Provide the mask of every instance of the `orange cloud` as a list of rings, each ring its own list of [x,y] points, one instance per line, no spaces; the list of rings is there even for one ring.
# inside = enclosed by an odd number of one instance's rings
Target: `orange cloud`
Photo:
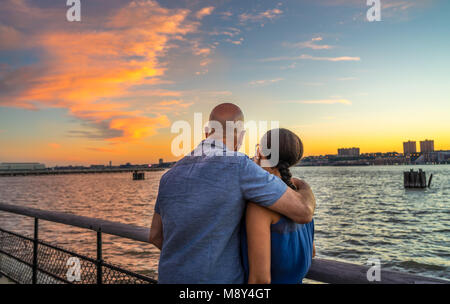
[[[2,92],[0,99],[0,106],[4,105],[32,109],[43,107],[67,108],[70,114],[99,128],[109,128],[112,140],[117,141],[135,140],[155,134],[157,129],[169,126],[169,118],[164,114],[146,110],[150,107],[148,101],[144,106],[133,100],[151,96],[175,96],[179,93],[159,89],[155,86],[161,83],[166,70],[163,60],[169,49],[176,46],[172,41],[182,40],[185,35],[195,32],[200,24],[196,21],[188,21],[190,11],[185,9],[169,9],[161,7],[156,1],[135,1],[105,17],[97,16],[96,24],[83,23],[69,27],[63,23],[60,29],[55,29],[54,20],[45,20],[53,26],[39,30],[19,31],[20,25],[0,25],[0,35],[2,46],[11,49],[22,49],[17,40],[29,38],[27,47],[32,47],[40,50],[41,57],[37,63],[0,74],[0,88]],[[46,17],[40,8],[33,7],[30,2],[30,15],[41,19]],[[11,5],[17,1],[10,1],[6,8],[12,10],[11,14],[20,14],[23,7]],[[201,50],[202,54],[207,55],[207,50]]]
[[[142,117],[118,118],[111,120],[110,127],[111,129],[123,131],[123,137],[134,139],[141,139],[139,138],[150,136],[155,134],[157,128],[167,127],[170,126],[170,122],[167,116],[163,115],[154,118]],[[121,140],[122,136],[117,138],[113,138],[110,140]]]
[[[197,12],[196,17],[199,19],[201,19],[206,16],[211,14],[214,9],[214,7],[210,6],[212,7],[206,7]]]

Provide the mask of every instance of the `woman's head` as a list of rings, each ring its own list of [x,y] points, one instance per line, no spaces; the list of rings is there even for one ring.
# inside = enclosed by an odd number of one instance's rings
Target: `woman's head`
[[[265,133],[261,140],[261,141],[269,152],[272,147],[272,132],[278,131],[279,143],[279,160],[277,164],[273,169],[277,168],[283,181],[289,186],[294,189],[296,188],[291,181],[292,176],[289,168],[294,165],[298,163],[301,159],[303,155],[303,145],[301,140],[296,134],[289,130],[283,128],[270,130]],[[265,158],[270,158],[271,155],[260,150],[258,157]]]

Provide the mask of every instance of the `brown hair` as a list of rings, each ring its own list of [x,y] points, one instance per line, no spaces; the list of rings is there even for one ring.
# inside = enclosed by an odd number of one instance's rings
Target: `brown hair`
[[[275,167],[280,171],[281,178],[287,185],[295,190],[297,189],[295,185],[291,182],[292,175],[289,168],[298,163],[301,159],[303,155],[303,144],[300,138],[294,133],[287,129],[281,128],[277,129],[269,130],[262,138],[267,141],[267,148],[270,149],[271,147],[271,132],[278,129],[279,136],[279,159],[278,163]],[[270,154],[266,156],[270,159]]]

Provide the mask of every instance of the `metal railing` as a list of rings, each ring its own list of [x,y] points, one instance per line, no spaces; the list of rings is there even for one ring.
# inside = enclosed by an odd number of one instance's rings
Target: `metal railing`
[[[51,212],[37,209],[5,204],[0,204],[0,211],[17,214],[34,218],[34,237],[26,236],[0,228],[0,273],[14,282],[30,284],[46,283],[55,284],[61,283],[96,284],[134,284],[157,283],[154,279],[119,267],[103,261],[102,234],[105,233],[144,242],[148,242],[149,229],[102,220],[58,212]],[[96,258],[89,257],[54,245],[43,241],[39,239],[39,220],[44,220],[92,230],[96,232]],[[79,269],[83,269],[83,274],[72,280],[68,280],[68,268],[67,264],[70,258],[76,258]]]
[[[138,241],[148,243],[150,229],[142,227],[103,220],[59,212],[53,212],[0,203],[0,211],[22,215],[34,218],[34,237],[29,237],[5,230],[0,227],[0,273],[18,283],[73,283],[96,284],[109,284],[113,283],[126,284],[156,283],[157,281],[152,278],[129,271],[105,262],[102,257],[102,234],[104,233]],[[349,283],[358,284],[376,283],[389,284],[449,284],[449,281],[425,277],[407,273],[385,270],[381,274],[381,281],[368,282],[366,275],[370,267],[343,262],[314,258],[306,278],[323,283],[345,284]],[[44,220],[92,230],[97,233],[97,259],[92,258],[46,243],[39,239],[39,220]],[[67,260],[71,257],[79,258],[83,272],[82,280],[70,282],[67,278]]]

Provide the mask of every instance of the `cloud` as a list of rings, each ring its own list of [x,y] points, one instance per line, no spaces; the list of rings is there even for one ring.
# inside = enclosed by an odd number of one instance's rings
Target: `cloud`
[[[434,0],[381,0],[381,19],[384,20],[389,19],[397,21],[405,21],[409,19],[409,13],[414,9],[425,9],[433,4]],[[324,6],[335,6],[358,9],[358,13],[354,14],[350,20],[341,21],[340,24],[344,24],[348,22],[353,22],[357,21],[362,22],[367,22],[366,12],[369,8],[365,0],[317,0],[314,2]]]
[[[417,1],[411,0],[407,1],[399,0],[394,0],[388,1],[390,0],[386,0],[381,2],[381,5],[382,9],[390,9],[394,11],[401,10],[399,11],[404,11],[418,5],[422,2],[425,2],[423,1]]]
[[[0,46],[0,50],[8,50],[13,49],[22,42],[27,42],[25,41],[23,36],[18,30],[13,27],[4,25],[0,23],[0,39],[1,43]]]
[[[262,22],[262,26],[266,20],[273,20],[279,17],[283,14],[282,10],[278,8],[273,8],[275,9],[266,10],[266,11],[254,14],[248,13],[244,13],[240,15],[239,14],[239,19],[242,23],[249,22]]]
[[[283,70],[294,69],[296,67],[297,63],[295,62],[292,63],[286,66],[281,66],[280,69]]]
[[[197,19],[201,19],[206,16],[211,14],[213,12],[214,8],[215,7],[209,6],[211,7],[206,7],[200,10],[196,13],[196,17]]]
[[[223,19],[229,19],[232,15],[233,17],[233,13],[229,11],[224,11],[226,12],[222,12],[221,11],[220,16],[221,14]]]
[[[398,8],[404,10],[406,10],[412,7],[420,5],[431,1],[427,0],[380,0],[382,7],[387,9],[392,8]],[[350,6],[367,7],[366,1],[356,0],[316,0],[319,4],[323,5],[332,6],[345,6],[349,7]]]
[[[191,102],[186,102],[182,100],[174,99],[172,100],[165,100],[160,102],[155,105],[153,105],[148,109],[149,111],[162,112],[166,112],[170,111],[173,115],[177,115],[177,116],[185,112],[193,103]]]
[[[309,100],[295,101],[291,103],[310,104],[339,104],[350,105],[352,104],[351,101],[350,101],[346,99],[325,99],[321,100]]]
[[[148,95],[158,99],[158,92],[163,92],[166,96],[178,94],[158,88],[163,81],[166,70],[166,58],[170,49],[178,47],[175,42],[185,40],[186,36],[197,31],[200,23],[190,18],[191,12],[186,9],[168,9],[160,6],[156,1],[146,0],[131,1],[128,5],[119,7],[90,19],[92,21],[75,24],[67,22],[60,16],[65,16],[65,6],[58,10],[37,8],[34,2],[23,0],[6,0],[2,5],[0,30],[1,46],[10,50],[26,51],[31,49],[38,60],[27,65],[13,68],[0,68],[0,106],[8,106],[28,109],[51,108],[66,108],[69,114],[87,123],[91,130],[74,130],[71,136],[86,136],[90,138],[103,138],[113,141],[124,141],[137,140],[156,133],[157,129],[169,126],[168,112],[151,113],[146,109],[157,101],[146,100],[142,102]],[[199,47],[196,52],[202,56],[207,56],[211,50]],[[201,15],[211,12],[210,8],[202,11]]]
[[[263,62],[288,61],[299,60],[305,60],[326,61],[336,62],[341,61],[361,61],[360,57],[340,56],[342,57],[319,57],[303,54],[304,55],[290,57],[288,56],[276,57],[266,58],[261,60]]]
[[[252,86],[263,86],[279,82],[285,79],[281,78],[274,78],[276,79],[261,80],[257,80],[249,82],[249,85]]]
[[[324,39],[321,37],[315,37],[308,41],[295,43],[291,44],[292,43],[286,43],[285,45],[297,48],[309,48],[315,50],[320,50],[331,49],[335,47],[333,46],[324,44],[320,45],[315,43],[322,41]]]
[[[111,121],[110,128],[114,130],[122,131],[123,137],[131,139],[138,139],[156,134],[156,129],[161,128],[170,127],[170,122],[166,115],[161,115],[153,118],[147,117],[137,117],[117,118]],[[122,137],[118,138],[114,138],[121,141]]]
[[[241,34],[241,30],[237,28],[232,27],[228,27],[220,31],[215,30],[209,33],[209,35],[219,36],[223,36],[227,37],[227,38],[223,40],[223,41],[237,45],[241,45],[244,40],[242,37],[238,38],[236,36]]]
[[[225,41],[236,45],[241,45],[244,40],[244,38],[240,37],[242,38],[237,39],[239,40],[226,39]]]

